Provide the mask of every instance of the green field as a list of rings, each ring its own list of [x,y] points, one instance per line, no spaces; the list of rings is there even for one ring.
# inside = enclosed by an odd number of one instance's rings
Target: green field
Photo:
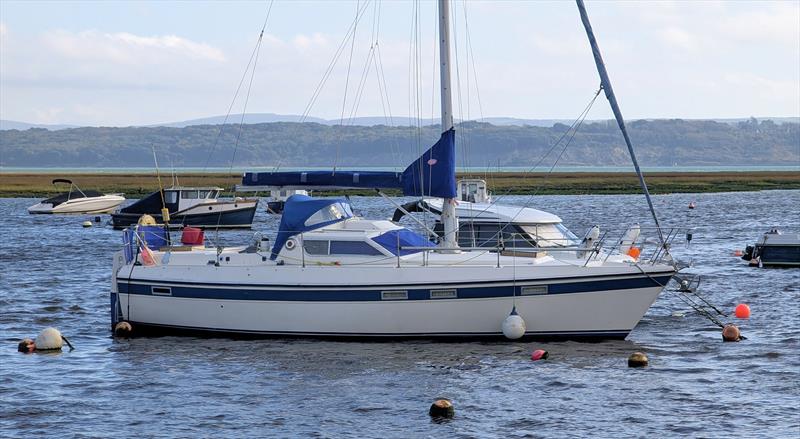
[[[623,194],[640,192],[638,181],[634,173],[555,173],[549,174],[500,172],[475,175],[486,180],[491,191],[496,194]],[[800,172],[782,171],[761,171],[757,172],[666,172],[645,174],[651,193],[691,193],[788,189],[800,189]],[[107,173],[86,173],[82,174],[70,174],[66,176],[84,189],[91,189],[106,193],[123,193],[130,198],[136,198],[157,190],[159,185],[155,174]],[[0,177],[0,197],[42,197],[65,191],[65,185],[53,186],[51,180],[62,176],[57,174],[3,173]],[[240,181],[240,176],[215,173],[188,173],[179,175],[179,184],[186,186],[218,186],[229,190]],[[373,195],[370,190],[347,192],[351,194]],[[171,177],[161,177],[165,187],[172,184]],[[465,174],[458,177],[471,176]]]

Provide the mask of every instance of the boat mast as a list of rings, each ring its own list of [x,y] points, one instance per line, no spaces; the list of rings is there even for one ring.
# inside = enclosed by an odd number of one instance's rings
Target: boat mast
[[[597,42],[592,29],[585,7],[583,0],[576,0],[583,25],[590,43],[596,65],[601,81],[601,85],[610,104],[616,120],[624,138],[642,189],[647,201],[648,205],[656,226],[662,246],[666,245],[657,215],[652,202],[648,188],[643,175],[641,171],[630,140],[622,114],[618,104]]]
[[[441,116],[442,134],[454,128],[452,108],[450,62],[449,11],[449,0],[439,0],[438,8],[439,12],[440,67],[441,107]],[[444,238],[440,245],[445,248],[458,248],[457,236],[458,226],[458,219],[456,215],[456,199],[445,197],[440,218],[444,228]]]

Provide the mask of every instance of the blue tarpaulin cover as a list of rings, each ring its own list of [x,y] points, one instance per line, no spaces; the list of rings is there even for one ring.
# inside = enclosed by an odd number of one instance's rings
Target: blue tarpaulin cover
[[[282,247],[290,237],[303,232],[312,230],[353,217],[352,211],[348,202],[343,198],[335,198],[317,199],[298,194],[290,197],[286,200],[277,236],[269,259],[275,260]]]
[[[406,249],[402,247],[435,247],[435,245],[420,234],[405,228],[392,230],[371,239],[379,244],[395,255],[403,256],[421,251],[422,250]]]
[[[456,198],[455,161],[455,130],[451,129],[441,135],[440,139],[429,149],[402,172],[351,171],[267,172],[247,172],[242,179],[242,186],[293,186],[302,188],[319,187],[362,188],[395,188],[402,189],[405,196],[426,196],[448,198]]]

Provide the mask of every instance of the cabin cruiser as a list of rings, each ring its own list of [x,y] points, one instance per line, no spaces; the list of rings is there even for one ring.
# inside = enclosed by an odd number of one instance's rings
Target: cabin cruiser
[[[269,214],[281,214],[284,208],[285,202],[290,196],[298,194],[301,195],[308,195],[307,191],[299,189],[294,190],[282,188],[269,188],[270,195],[270,199],[267,203],[266,209]]]
[[[763,234],[754,246],[747,246],[742,259],[749,261],[751,265],[768,266],[800,267],[800,233],[783,233],[778,228],[774,228]]]
[[[169,226],[176,228],[187,226],[203,228],[251,228],[258,202],[257,198],[248,199],[238,198],[231,200],[222,200],[218,198],[223,189],[218,187],[190,187],[174,186],[161,191],[157,191],[126,207],[112,214],[112,221],[114,229],[121,229],[137,223],[141,216],[146,214],[152,216],[156,222],[163,223],[162,209],[166,208],[169,213]]]
[[[582,241],[562,224],[561,218],[553,214],[528,207],[496,204],[493,200],[483,179],[460,179],[457,185],[457,193],[458,203],[455,209],[459,224],[458,239],[459,245],[465,247],[482,247],[493,248],[503,246],[520,248],[529,247],[567,247],[576,245]],[[398,223],[407,213],[426,212],[435,215],[441,215],[443,200],[438,198],[422,198],[405,204],[397,208],[391,220]],[[433,232],[440,237],[443,233],[443,224],[438,221],[433,226]]]
[[[126,199],[120,194],[103,194],[96,191],[88,190],[81,190],[73,181],[66,179],[54,179],[51,184],[63,183],[71,185],[69,191],[41,201],[35,205],[29,207],[27,211],[31,214],[90,214],[107,213],[112,211],[118,207]]]

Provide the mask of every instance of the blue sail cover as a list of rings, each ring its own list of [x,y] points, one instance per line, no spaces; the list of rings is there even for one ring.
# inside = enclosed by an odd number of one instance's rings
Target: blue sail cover
[[[403,173],[370,171],[364,172],[348,171],[274,172],[247,172],[242,179],[242,186],[291,186],[301,188],[395,188],[402,189],[405,196],[426,196],[448,198],[456,198],[455,161],[455,130],[452,128],[442,134],[439,140],[419,158],[406,168]]]
[[[315,199],[308,196],[298,194],[290,197],[286,200],[276,240],[271,252],[270,260],[275,260],[281,249],[289,238],[300,233],[320,228],[353,217],[352,211],[348,202],[342,198]]]
[[[276,172],[247,172],[242,179],[242,186],[289,186],[301,188],[327,187],[350,188],[401,188],[401,174],[394,172],[368,171],[329,171]]]
[[[402,187],[404,196],[427,196],[445,198],[453,198],[457,196],[456,190],[455,167],[455,130],[452,128],[442,134],[439,140],[419,158],[406,168],[402,175]]]
[[[392,230],[371,239],[395,255],[403,256],[421,251],[416,249],[406,249],[403,247],[435,247],[435,244],[428,240],[420,234],[405,228]]]

